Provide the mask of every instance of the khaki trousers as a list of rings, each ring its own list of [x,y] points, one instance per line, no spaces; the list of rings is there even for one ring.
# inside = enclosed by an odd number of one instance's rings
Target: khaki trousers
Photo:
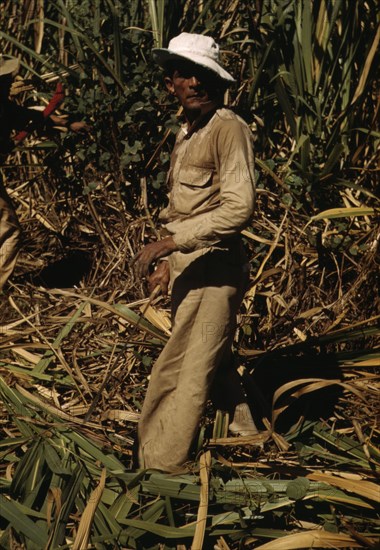
[[[21,230],[15,210],[2,182],[1,175],[0,173],[0,290],[3,288],[10,275],[11,275],[15,266],[21,243]]]
[[[173,328],[171,336],[153,368],[138,427],[140,467],[160,469],[169,472],[176,472],[188,460],[190,447],[196,434],[216,374],[219,369],[225,383],[229,376],[235,388],[239,381],[239,376],[230,364],[231,342],[236,324],[236,315],[246,287],[248,275],[244,257],[240,249],[240,242],[228,249],[213,248],[186,254],[175,252],[169,258],[171,272]],[[228,401],[234,392],[229,382],[226,389],[230,393]],[[237,394],[241,394],[240,385]]]

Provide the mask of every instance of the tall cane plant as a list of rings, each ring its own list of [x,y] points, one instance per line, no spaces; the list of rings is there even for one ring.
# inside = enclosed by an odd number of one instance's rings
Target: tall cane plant
[[[375,167],[375,154],[379,141],[379,135],[376,128],[376,100],[373,80],[376,70],[376,52],[380,37],[379,12],[375,2],[321,1],[302,0],[298,1],[263,1],[262,10],[262,36],[259,48],[254,43],[252,50],[253,84],[251,88],[251,100],[260,110],[260,101],[266,101],[265,86],[269,86],[276,96],[270,100],[277,102],[285,117],[284,125],[277,128],[286,144],[282,173],[286,176],[296,174],[300,179],[288,178],[288,184],[294,191],[301,182],[305,193],[302,206],[306,206],[308,199],[317,210],[338,205],[339,197],[335,190],[347,182],[349,188],[358,181],[367,185],[369,191],[374,191],[372,179],[349,170],[361,169],[367,170]],[[360,155],[364,148],[369,153],[365,156]],[[269,120],[269,131],[274,132]],[[365,189],[363,199],[368,195]]]

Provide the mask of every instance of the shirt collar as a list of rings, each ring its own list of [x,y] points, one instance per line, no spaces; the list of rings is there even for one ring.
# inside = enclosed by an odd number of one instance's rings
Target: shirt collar
[[[214,115],[216,111],[222,107],[222,105],[217,105],[205,113],[200,115],[190,126],[186,123],[181,126],[182,129],[185,135],[185,139],[189,139],[194,133],[206,125],[211,119]]]

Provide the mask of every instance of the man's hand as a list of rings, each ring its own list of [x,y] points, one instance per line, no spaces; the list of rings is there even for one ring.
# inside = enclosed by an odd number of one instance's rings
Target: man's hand
[[[161,289],[162,295],[167,296],[170,279],[170,271],[168,261],[161,261],[158,266],[156,270],[149,276],[148,281],[148,290],[150,293],[159,285]]]
[[[50,118],[54,125],[58,126],[67,127],[72,131],[76,133],[82,133],[87,132],[87,133],[91,131],[91,127],[84,121],[76,121],[69,124],[67,118],[60,116],[55,115],[51,114]]]
[[[170,254],[174,251],[178,250],[176,245],[172,237],[166,237],[164,239],[147,245],[132,258],[131,265],[133,265],[136,276],[140,278],[148,276],[149,266],[156,260]]]
[[[69,126],[70,130],[76,133],[90,132],[91,128],[86,122],[82,121],[78,121],[71,123]]]

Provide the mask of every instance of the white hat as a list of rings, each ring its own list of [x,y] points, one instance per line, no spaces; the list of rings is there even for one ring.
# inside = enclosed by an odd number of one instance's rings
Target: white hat
[[[233,83],[236,80],[220,65],[219,52],[219,47],[212,37],[184,32],[170,40],[168,48],[157,48],[153,49],[153,56],[155,60],[160,66],[164,66],[168,61],[175,60],[187,60],[199,65],[214,72],[222,79]]]
[[[0,76],[2,76],[10,74],[18,71],[20,63],[19,59],[13,57],[9,59],[5,59],[3,55],[0,55]]]

